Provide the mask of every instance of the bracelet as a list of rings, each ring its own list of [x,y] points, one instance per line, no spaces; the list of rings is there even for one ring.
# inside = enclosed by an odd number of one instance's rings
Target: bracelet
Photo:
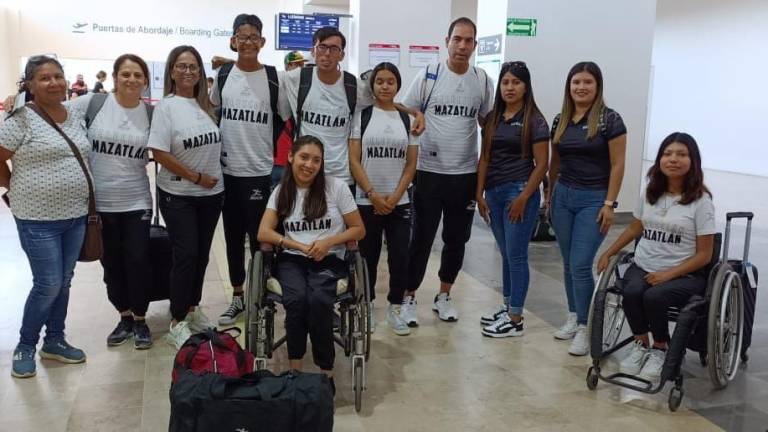
[[[195,182],[194,183],[195,185],[199,184],[202,178],[202,173],[198,172],[198,176]]]
[[[366,197],[368,198],[372,197],[371,196],[375,191],[373,187],[369,189],[366,193]]]

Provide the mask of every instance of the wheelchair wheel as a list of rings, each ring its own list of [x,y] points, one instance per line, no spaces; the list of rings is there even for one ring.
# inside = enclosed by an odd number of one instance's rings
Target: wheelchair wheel
[[[627,259],[627,252],[621,252],[610,259],[608,266],[600,276],[590,307],[588,322],[588,333],[592,347],[601,349],[598,357],[602,357],[602,353],[613,347],[618,343],[626,319],[623,311],[621,295],[613,290],[619,277],[619,265]]]
[[[670,392],[668,399],[668,407],[670,411],[675,412],[677,411],[681,404],[682,400],[684,396],[684,392],[682,388],[673,387]]]
[[[364,326],[362,326],[364,343],[363,348],[366,361],[368,361],[370,356],[371,335],[372,331],[371,320],[371,315],[373,312],[371,305],[371,295],[370,290],[374,288],[369,286],[369,277],[367,264],[359,252],[355,254],[355,268],[359,271],[355,278],[356,287],[362,290],[363,296],[358,305],[361,315],[364,319]]]
[[[744,307],[741,280],[738,274],[727,264],[721,264],[718,269],[717,274],[714,278],[709,302],[707,335],[707,355],[709,375],[716,389],[724,388],[736,376],[740,359],[743,336]]]
[[[594,367],[590,367],[586,378],[587,386],[589,390],[594,390],[597,388],[598,382],[598,375],[596,371],[595,372]]]
[[[248,265],[248,275],[244,301],[245,301],[245,332],[244,337],[247,350],[256,355],[256,344],[258,329],[258,311],[261,301],[261,296],[259,292],[263,290],[262,284],[263,262],[263,254],[258,250],[253,256]]]
[[[362,405],[362,393],[364,389],[364,381],[363,360],[359,358],[355,360],[353,367],[353,386],[355,401],[355,411],[360,412]]]

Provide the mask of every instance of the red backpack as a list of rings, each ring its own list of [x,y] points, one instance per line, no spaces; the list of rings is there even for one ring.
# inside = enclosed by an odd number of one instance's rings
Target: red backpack
[[[175,356],[174,367],[172,373],[172,384],[176,383],[181,373],[185,370],[190,370],[197,374],[202,374],[211,372],[233,377],[240,377],[255,370],[255,360],[252,354],[242,349],[235,337],[229,332],[233,330],[238,334],[242,331],[238,328],[233,328],[225,331],[217,331],[211,328],[205,332],[192,335],[182,346]]]

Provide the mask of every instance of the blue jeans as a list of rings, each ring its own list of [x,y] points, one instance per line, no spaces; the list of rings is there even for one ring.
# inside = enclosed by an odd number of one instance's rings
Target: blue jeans
[[[587,325],[589,308],[595,285],[592,269],[595,256],[605,236],[601,234],[597,218],[606,198],[607,190],[591,190],[577,189],[563,184],[558,181],[554,190],[551,205],[551,219],[563,260],[565,287],[569,311],[577,313],[577,323]]]
[[[21,245],[28,258],[33,276],[33,286],[26,301],[20,333],[20,344],[34,348],[38,343],[42,326],[46,326],[46,343],[63,339],[65,326],[71,281],[84,238],[86,223],[86,216],[80,218],[51,221],[40,221],[16,219],[17,228]]]
[[[504,302],[508,307],[509,313],[521,316],[528,289],[530,276],[528,261],[528,248],[537,217],[540,203],[540,194],[538,190],[527,200],[523,215],[522,222],[510,222],[508,210],[512,202],[524,189],[526,182],[508,182],[486,189],[485,194],[487,203],[490,211],[491,229],[501,252],[503,264],[503,290]]]

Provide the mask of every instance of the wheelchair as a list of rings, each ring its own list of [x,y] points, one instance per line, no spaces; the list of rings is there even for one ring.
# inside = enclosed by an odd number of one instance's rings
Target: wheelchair
[[[371,335],[370,317],[371,305],[367,267],[365,261],[360,253],[356,242],[348,242],[346,246],[345,261],[348,266],[348,277],[337,281],[336,302],[340,317],[339,330],[334,336],[335,342],[344,349],[344,355],[351,358],[353,388],[355,396],[355,408],[358,413],[362,405],[362,393],[366,387],[365,367],[370,355]],[[275,323],[276,305],[282,302],[282,289],[275,274],[278,257],[272,245],[263,243],[250,261],[248,269],[248,278],[245,293],[245,346],[255,357],[257,370],[266,368],[268,359],[272,358],[273,352],[286,341],[286,335],[275,341]]]
[[[731,218],[745,217],[751,222],[752,212],[728,213],[724,242],[721,233],[715,234],[712,262],[703,270],[709,275],[704,296],[694,295],[683,308],[670,307],[667,312],[669,321],[675,322],[659,382],[655,384],[643,378],[618,372],[607,374],[603,372],[604,361],[611,355],[635,340],[628,327],[622,305],[623,281],[624,272],[632,264],[634,253],[623,251],[611,258],[606,269],[600,274],[589,312],[588,331],[592,364],[587,373],[586,381],[588,389],[595,390],[599,380],[647,394],[656,394],[663,389],[667,381],[674,381],[674,386],[669,393],[668,406],[672,412],[678,410],[684,396],[682,366],[687,349],[698,352],[701,365],[708,368],[708,373],[715,389],[725,388],[738,372],[739,360],[747,361],[746,347],[742,349],[744,333],[745,302],[741,276],[734,268],[741,262],[727,260]],[[747,233],[747,245],[750,231],[748,226]],[[724,251],[720,257],[721,246]]]

